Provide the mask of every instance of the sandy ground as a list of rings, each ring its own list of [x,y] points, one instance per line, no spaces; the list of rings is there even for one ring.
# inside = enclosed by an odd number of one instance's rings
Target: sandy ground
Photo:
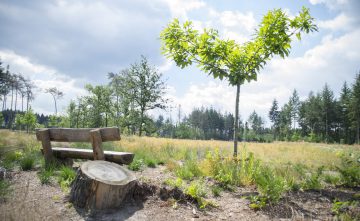
[[[174,207],[175,200],[171,198],[164,200],[160,199],[159,191],[163,185],[163,181],[171,176],[169,173],[165,172],[165,167],[161,166],[153,169],[148,168],[141,172],[136,172],[136,175],[141,183],[145,183],[148,188],[153,189],[135,200],[131,200],[118,209],[94,214],[87,213],[81,209],[75,208],[72,204],[68,202],[68,197],[59,187],[55,180],[49,185],[41,185],[36,171],[22,172],[14,172],[11,179],[12,187],[12,191],[8,199],[4,202],[0,202],[0,220],[28,221],[35,220],[147,220],[152,221],[157,220],[164,221],[170,220],[174,221],[179,220],[331,220],[334,218],[331,212],[331,206],[334,199],[346,200],[350,199],[357,190],[340,190],[336,189],[332,190],[297,192],[289,193],[283,198],[279,204],[267,207],[260,211],[255,211],[249,208],[249,202],[244,196],[254,193],[254,189],[248,188],[238,188],[233,192],[222,192],[220,197],[208,199],[217,203],[217,207],[204,210],[198,209],[194,203],[188,201],[176,203]]]

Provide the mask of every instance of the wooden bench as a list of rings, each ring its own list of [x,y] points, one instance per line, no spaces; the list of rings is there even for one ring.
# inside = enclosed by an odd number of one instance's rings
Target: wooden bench
[[[102,142],[111,141],[116,141],[121,140],[119,128],[115,127],[110,127],[106,128],[82,128],[78,129],[70,128],[52,128],[36,129],[36,134],[37,140],[42,142],[42,150],[45,159],[45,163],[48,164],[58,158],[71,158],[95,160],[104,160],[120,164],[130,164],[134,157],[134,153],[110,151],[103,151],[102,146]],[[92,150],[88,149],[83,149],[63,147],[51,147],[51,141],[62,142],[91,142],[92,146]]]

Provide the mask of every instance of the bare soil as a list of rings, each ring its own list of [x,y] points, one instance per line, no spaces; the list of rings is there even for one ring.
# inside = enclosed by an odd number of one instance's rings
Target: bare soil
[[[331,212],[332,202],[336,199],[344,201],[351,199],[358,190],[354,189],[350,190],[338,188],[319,191],[289,192],[278,204],[267,206],[261,210],[255,211],[249,208],[249,200],[245,197],[256,193],[255,188],[250,187],[244,188],[238,188],[233,191],[223,191],[220,197],[214,197],[209,192],[207,200],[215,202],[217,206],[203,210],[198,208],[195,202],[188,198],[181,198],[182,193],[178,193],[173,189],[165,188],[163,182],[172,175],[165,171],[165,167],[160,166],[156,168],[147,168],[143,171],[135,173],[139,180],[139,184],[131,198],[120,209],[91,213],[75,207],[68,201],[68,195],[62,191],[55,180],[49,185],[42,185],[37,176],[37,171],[20,172],[12,172],[11,176],[12,190],[10,195],[6,201],[0,203],[0,220],[30,221],[35,220],[150,220],[171,221],[182,220],[333,220],[334,216]]]

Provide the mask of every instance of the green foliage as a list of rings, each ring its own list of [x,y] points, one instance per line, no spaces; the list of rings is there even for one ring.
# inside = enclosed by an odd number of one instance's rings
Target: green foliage
[[[41,184],[50,184],[51,180],[51,177],[54,176],[54,171],[51,169],[46,169],[42,168],[38,173],[38,176],[40,180]]]
[[[209,203],[203,198],[206,196],[206,188],[204,182],[201,180],[195,180],[190,183],[188,187],[186,187],[184,193],[190,196],[197,201],[198,204],[200,209],[203,209],[208,206]]]
[[[355,201],[341,201],[335,200],[333,203],[331,211],[339,220],[349,221],[358,220],[360,219],[360,215],[356,209],[359,205],[360,204],[359,201],[353,200]]]
[[[178,177],[179,178],[173,179],[169,179],[165,180],[165,184],[171,186],[175,188],[182,189],[185,184],[183,180],[182,179]]]
[[[144,164],[143,159],[134,159],[128,166],[129,169],[133,171],[138,171],[142,168]]]
[[[58,177],[58,183],[59,183],[62,190],[66,192],[68,192],[69,188],[71,184],[75,178],[76,177],[76,173],[73,169],[73,168],[66,166],[62,166],[60,169]]]
[[[188,159],[187,161],[186,159],[183,165],[179,165],[175,170],[175,174],[179,177],[186,180],[190,180],[196,177],[198,177],[202,176],[202,173],[200,169],[196,160],[194,159]]]
[[[21,158],[20,161],[20,167],[21,167],[23,171],[31,170],[34,167],[35,163],[35,158],[34,156],[30,154],[27,154]]]
[[[321,177],[323,173],[324,167],[319,167],[316,172],[311,173],[310,176],[305,176],[305,180],[302,185],[303,189],[319,190],[322,189],[323,186],[321,182]]]
[[[5,198],[9,195],[10,191],[10,185],[9,181],[5,180],[0,180],[0,200],[5,199],[7,199]]]
[[[256,175],[255,179],[258,190],[260,192],[260,196],[264,198],[267,202],[276,202],[281,198],[282,194],[286,191],[287,187],[285,179],[283,177],[276,175],[272,169],[268,167],[262,167]]]
[[[260,167],[260,162],[253,157],[255,156],[251,153],[247,154],[244,150],[239,158],[231,159],[233,158],[224,158],[219,152],[219,150],[212,152],[208,152],[207,156],[207,160],[209,163],[211,176],[215,179],[221,183],[226,186],[229,185],[237,185],[235,186],[248,185],[254,183],[256,174],[258,173],[259,165]]]
[[[349,156],[342,155],[341,160],[341,165],[338,167],[336,167],[339,172],[341,176],[342,183],[346,186],[351,187],[356,187],[360,185],[360,156],[353,154],[349,154]]]
[[[213,196],[217,197],[221,196],[221,191],[222,193],[223,189],[221,186],[217,185],[213,185],[212,187],[211,185],[211,189]]]

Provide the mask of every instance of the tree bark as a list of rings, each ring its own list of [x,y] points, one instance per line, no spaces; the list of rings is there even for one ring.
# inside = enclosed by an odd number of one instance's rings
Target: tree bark
[[[234,145],[234,151],[233,156],[236,157],[237,157],[238,149],[238,139],[237,135],[238,131],[239,111],[239,104],[240,88],[241,84],[239,82],[237,85],[236,99],[235,106],[235,111],[234,128],[234,133],[233,137]]]
[[[133,191],[136,182],[136,178],[131,172],[117,164],[104,161],[86,161],[79,169],[77,175],[71,187],[70,200],[75,206],[89,210],[96,210],[116,208],[121,206],[127,195]]]

